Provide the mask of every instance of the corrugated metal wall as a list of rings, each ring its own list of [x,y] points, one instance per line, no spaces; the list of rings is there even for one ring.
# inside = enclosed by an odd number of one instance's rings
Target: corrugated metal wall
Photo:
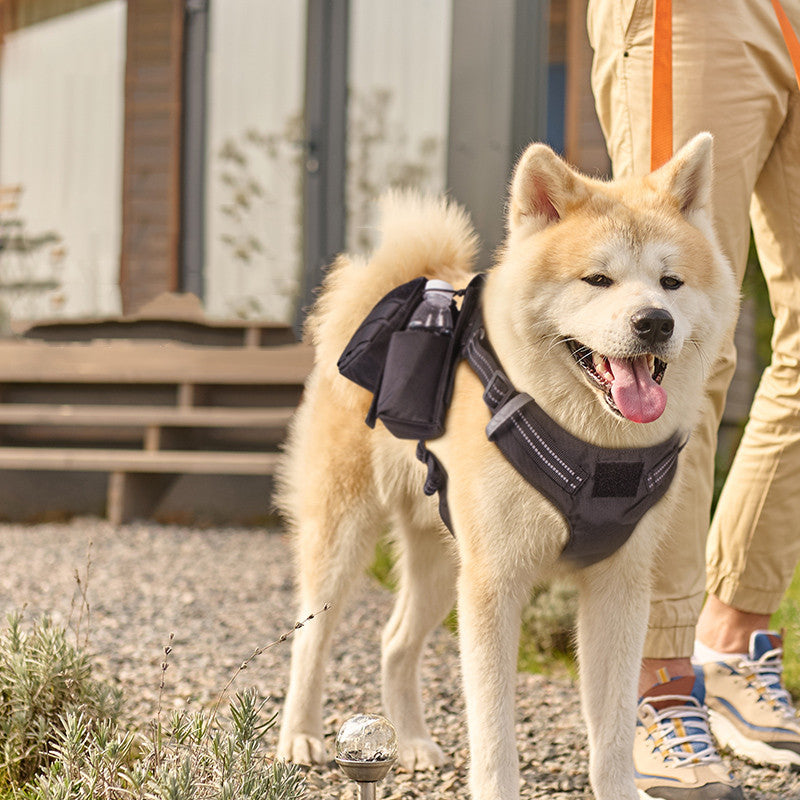
[[[213,0],[209,31],[206,202],[205,310],[212,316],[256,318],[287,323],[292,319],[301,265],[302,217],[302,123],[305,64],[305,3],[280,0]]]
[[[439,193],[445,190],[450,68],[452,0],[405,0],[401,3],[384,0],[351,0],[351,13],[347,147],[347,247],[361,253],[375,244],[376,200],[390,186],[414,186],[425,192]]]
[[[17,318],[115,313],[120,310],[118,278],[120,248],[124,65],[125,61],[125,0],[110,0],[9,33],[3,43],[0,75],[0,185],[21,185],[22,191],[18,210],[3,214],[5,219],[19,218],[30,236],[52,231],[62,238],[58,245],[44,245],[28,253],[0,252],[0,283],[56,280],[59,288],[29,292],[21,289],[0,290],[0,300]]]
[[[306,156],[301,146],[305,55],[305,4],[272,0],[215,0],[211,7],[209,46],[209,92],[206,229],[206,309],[214,316],[236,315],[282,322],[292,320],[301,265],[302,161]],[[376,197],[390,185],[414,185],[431,192],[444,189],[449,71],[451,0],[353,0],[351,8],[348,129],[347,241],[350,248],[362,250],[373,241]]]

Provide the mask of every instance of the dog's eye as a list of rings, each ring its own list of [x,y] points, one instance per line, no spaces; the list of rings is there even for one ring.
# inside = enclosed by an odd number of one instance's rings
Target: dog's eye
[[[599,287],[610,287],[613,283],[612,279],[601,273],[596,274],[590,275],[582,278],[582,280],[592,286]]]
[[[667,290],[675,290],[681,287],[684,282],[678,278],[671,276],[665,276],[661,278],[660,283],[662,287]]]

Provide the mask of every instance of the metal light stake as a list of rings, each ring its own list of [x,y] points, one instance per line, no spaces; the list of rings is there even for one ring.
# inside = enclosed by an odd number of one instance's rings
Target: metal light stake
[[[385,717],[369,714],[362,714],[351,717],[343,724],[336,738],[336,763],[349,778],[358,784],[360,800],[375,800],[377,782],[383,780],[394,764],[397,754],[397,739],[394,727]]]

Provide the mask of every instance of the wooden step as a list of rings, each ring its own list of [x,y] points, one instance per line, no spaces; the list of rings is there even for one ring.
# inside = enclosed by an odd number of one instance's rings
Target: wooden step
[[[304,383],[313,363],[313,350],[309,345],[295,344],[263,348],[231,348],[185,345],[181,343],[119,340],[58,344],[35,341],[0,341],[0,383],[6,383],[171,384],[290,385]]]
[[[0,404],[0,425],[87,426],[121,426],[140,427],[153,425],[167,427],[217,427],[221,428],[254,427],[284,430],[294,412],[294,407],[256,408],[214,407],[137,406],[108,404],[92,405],[17,403]]]
[[[31,503],[43,510],[39,483],[64,473],[107,473],[107,515],[114,524],[152,515],[182,476],[217,476],[230,482],[241,475],[242,483],[264,485],[264,514],[268,513],[270,484],[280,456],[277,450],[313,364],[313,348],[295,343],[265,347],[245,330],[243,347],[209,343],[195,331],[190,338],[203,339],[206,343],[145,339],[96,339],[73,342],[30,340],[0,340],[0,471],[42,473],[32,482]]]
[[[275,452],[262,452],[258,453],[219,451],[137,450],[85,448],[11,447],[0,447],[0,469],[33,470],[126,472],[191,474],[270,475],[275,470],[280,454]]]

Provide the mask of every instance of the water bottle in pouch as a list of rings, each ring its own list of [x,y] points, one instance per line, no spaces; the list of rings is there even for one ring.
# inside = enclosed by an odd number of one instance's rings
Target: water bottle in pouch
[[[426,283],[422,301],[412,315],[407,327],[408,330],[423,329],[442,335],[450,335],[453,330],[453,317],[451,306],[455,288],[445,280],[431,279]]]

